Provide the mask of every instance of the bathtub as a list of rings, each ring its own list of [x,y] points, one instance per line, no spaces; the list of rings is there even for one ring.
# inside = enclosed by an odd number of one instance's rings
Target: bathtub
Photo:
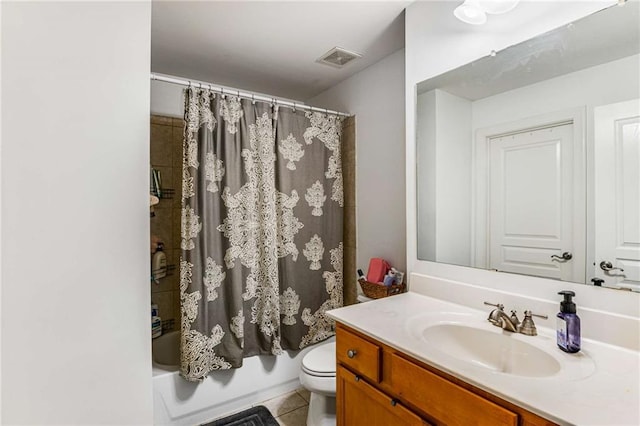
[[[301,386],[298,378],[302,359],[312,346],[299,351],[287,351],[281,356],[257,356],[245,359],[242,368],[215,372],[201,383],[190,383],[178,375],[180,332],[174,331],[154,339],[152,344],[153,360],[154,425],[191,425],[204,423],[238,410],[294,390]]]

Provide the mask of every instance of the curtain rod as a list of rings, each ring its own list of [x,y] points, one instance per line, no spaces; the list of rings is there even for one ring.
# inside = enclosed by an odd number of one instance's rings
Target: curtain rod
[[[293,108],[295,110],[296,108],[347,117],[351,116],[351,114],[305,105],[307,104],[293,102],[257,94],[253,92],[247,92],[236,89],[219,87],[213,84],[194,80],[188,80],[183,78],[161,74],[151,73],[150,79],[189,87],[190,86],[201,88],[207,88],[212,91],[223,94],[227,94],[249,99],[269,102]]]

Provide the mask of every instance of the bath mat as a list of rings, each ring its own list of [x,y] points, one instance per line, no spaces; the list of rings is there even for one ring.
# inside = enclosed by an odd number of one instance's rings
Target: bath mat
[[[279,426],[279,424],[271,414],[267,408],[263,406],[256,406],[251,408],[224,418],[213,421],[201,426]]]

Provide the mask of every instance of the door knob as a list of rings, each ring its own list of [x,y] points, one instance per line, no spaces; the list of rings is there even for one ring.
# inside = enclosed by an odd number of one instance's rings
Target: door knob
[[[608,261],[602,261],[599,266],[603,271],[610,272],[615,270],[619,270],[620,272],[624,272],[624,269],[616,267],[613,267],[612,263]]]
[[[356,350],[351,349],[347,351],[347,356],[350,358],[354,358],[356,356],[357,352]]]
[[[572,254],[569,252],[565,252],[560,256],[556,255],[552,255],[551,258],[551,259],[555,259],[567,261],[572,259]]]

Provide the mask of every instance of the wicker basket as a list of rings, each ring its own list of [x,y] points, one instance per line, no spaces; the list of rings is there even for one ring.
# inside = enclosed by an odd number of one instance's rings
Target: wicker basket
[[[374,283],[363,280],[358,280],[359,283],[365,295],[366,296],[373,299],[377,299],[402,293],[405,291],[406,286],[404,283],[391,285],[392,286],[386,286],[381,283]]]

